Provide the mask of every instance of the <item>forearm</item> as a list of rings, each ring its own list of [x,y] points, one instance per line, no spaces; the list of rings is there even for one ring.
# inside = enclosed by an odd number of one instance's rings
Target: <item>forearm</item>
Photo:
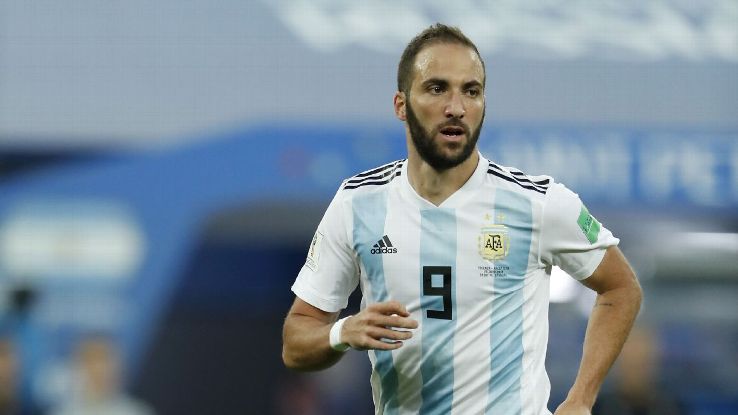
[[[332,366],[342,357],[343,353],[332,349],[329,342],[329,332],[334,320],[324,322],[309,316],[294,314],[290,314],[285,323],[283,331],[283,350],[282,355],[285,365],[289,368],[302,371],[320,370]]]
[[[575,382],[568,395],[567,401],[580,403],[590,408],[594,405],[598,391],[606,375],[619,354],[640,308],[642,294],[639,284],[633,279],[631,284],[598,294],[595,305],[589,319],[584,341],[583,354],[580,366]]]

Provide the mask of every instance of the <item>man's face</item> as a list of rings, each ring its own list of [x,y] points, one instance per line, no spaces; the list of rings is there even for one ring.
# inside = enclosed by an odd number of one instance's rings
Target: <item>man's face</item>
[[[86,339],[78,347],[78,357],[81,371],[86,382],[86,389],[87,397],[93,399],[99,399],[108,397],[117,391],[120,372],[120,368],[118,358],[113,346],[108,340],[100,339]]]
[[[484,69],[476,53],[471,49],[463,45],[447,43],[441,43],[426,47],[417,55],[414,66],[414,75],[408,96],[405,96],[405,114],[413,144],[421,158],[437,171],[442,171],[455,167],[468,159],[476,147],[484,117],[485,101],[483,90],[484,84]]]

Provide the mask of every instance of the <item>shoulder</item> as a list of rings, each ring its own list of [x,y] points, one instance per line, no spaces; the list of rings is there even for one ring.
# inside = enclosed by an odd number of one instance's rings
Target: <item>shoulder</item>
[[[406,159],[394,161],[372,169],[364,171],[345,180],[341,183],[340,191],[351,192],[357,189],[367,190],[381,188],[391,183],[394,179],[402,174],[402,169],[403,165],[406,161]]]
[[[394,161],[372,169],[364,171],[346,179],[342,182],[331,203],[328,208],[328,215],[338,214],[349,211],[351,206],[357,198],[371,197],[373,195],[380,195],[390,187],[393,180],[402,174],[404,164],[406,159]]]
[[[548,228],[560,229],[572,226],[584,226],[580,222],[590,216],[588,211],[578,194],[567,187],[563,183],[552,182],[546,194],[544,213],[544,222]]]
[[[545,197],[549,190],[554,184],[553,178],[546,175],[529,175],[514,167],[503,166],[488,160],[487,174],[494,180],[502,183],[511,190],[526,193],[533,197]]]

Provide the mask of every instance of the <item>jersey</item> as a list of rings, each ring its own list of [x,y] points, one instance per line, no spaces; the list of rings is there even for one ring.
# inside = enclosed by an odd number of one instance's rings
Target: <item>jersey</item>
[[[548,336],[548,308],[550,272],[555,264],[577,279],[589,278],[601,261],[606,249],[619,241],[589,213],[577,195],[548,176],[529,176],[518,170],[497,165],[480,155],[478,166],[464,185],[437,207],[418,195],[408,181],[407,160],[400,160],[357,175],[344,181],[330,204],[309,247],[308,257],[291,288],[300,299],[329,313],[345,309],[349,295],[359,285],[362,292],[362,308],[371,303],[395,300],[404,304],[419,326],[401,348],[391,351],[368,351],[373,368],[371,378],[376,414],[551,414],[546,407],[551,386],[544,365]]]

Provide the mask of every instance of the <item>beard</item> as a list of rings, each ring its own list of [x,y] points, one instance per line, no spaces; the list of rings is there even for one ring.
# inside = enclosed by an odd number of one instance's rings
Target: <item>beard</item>
[[[406,106],[406,116],[412,140],[417,151],[421,158],[436,171],[441,172],[450,169],[459,165],[468,159],[474,150],[479,137],[484,119],[484,112],[478,127],[472,132],[467,124],[457,118],[453,118],[443,123],[438,125],[429,133],[419,121],[410,104],[408,99]],[[466,142],[458,144],[453,142],[453,149],[458,151],[453,152],[449,155],[444,154],[441,144],[433,138],[439,133],[441,129],[448,126],[455,126],[463,128],[464,134],[467,138]]]

